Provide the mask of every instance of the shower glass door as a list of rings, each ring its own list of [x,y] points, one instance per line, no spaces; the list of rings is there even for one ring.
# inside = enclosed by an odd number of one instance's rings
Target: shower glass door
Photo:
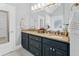
[[[1,44],[9,42],[9,21],[8,16],[8,12],[3,10],[0,10],[0,44]]]

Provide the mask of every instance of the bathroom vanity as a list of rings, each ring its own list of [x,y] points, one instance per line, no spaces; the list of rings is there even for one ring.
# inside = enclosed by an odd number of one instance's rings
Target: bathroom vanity
[[[68,50],[70,50],[69,46],[70,47],[69,41],[67,37],[61,37],[49,34],[45,33],[39,33],[36,31],[31,31],[23,30],[21,34],[22,34],[22,39],[21,43],[23,48],[31,52],[33,55],[38,56],[69,56],[70,55],[70,51]]]
[[[37,56],[69,56],[70,54],[70,50],[69,52],[70,48],[69,48],[70,46],[68,34],[68,30],[69,20],[68,15],[69,17],[69,11],[70,6],[68,5],[62,4],[58,4],[54,5],[53,4],[49,5],[46,7],[42,9],[35,10],[35,11],[33,10],[31,11],[32,13],[31,17],[32,16],[29,23],[30,25],[29,29],[36,29],[34,30],[23,30],[22,28],[22,34],[21,32],[22,36],[22,41],[21,41],[23,48],[27,49],[29,51],[33,54]],[[65,7],[68,6],[69,6],[69,7]]]

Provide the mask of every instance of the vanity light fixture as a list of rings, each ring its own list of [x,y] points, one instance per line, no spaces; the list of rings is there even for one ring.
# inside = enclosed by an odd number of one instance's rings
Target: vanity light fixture
[[[48,5],[48,3],[42,3],[41,6],[44,7]]]
[[[47,7],[51,5],[55,5],[55,3],[39,3],[34,5],[30,8],[33,10],[41,9],[45,7]]]
[[[38,7],[39,6],[35,5],[33,6],[34,10],[38,9]]]
[[[30,8],[33,10],[34,10],[38,9],[38,5],[36,4]]]
[[[34,6],[32,6],[31,9],[34,10]]]
[[[38,8],[41,8],[41,3],[37,4],[38,6]]]

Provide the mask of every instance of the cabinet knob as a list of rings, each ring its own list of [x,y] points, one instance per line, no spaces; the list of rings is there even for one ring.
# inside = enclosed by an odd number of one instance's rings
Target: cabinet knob
[[[55,48],[51,49],[54,51],[55,51]]]
[[[49,49],[52,50],[52,48]]]

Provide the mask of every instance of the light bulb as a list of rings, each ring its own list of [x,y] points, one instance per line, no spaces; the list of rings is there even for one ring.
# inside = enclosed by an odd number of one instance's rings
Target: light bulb
[[[34,7],[32,5],[31,9],[34,10]]]
[[[38,8],[37,5],[34,5],[34,9],[37,9]]]
[[[41,4],[39,2],[38,7],[39,8],[41,8]]]

